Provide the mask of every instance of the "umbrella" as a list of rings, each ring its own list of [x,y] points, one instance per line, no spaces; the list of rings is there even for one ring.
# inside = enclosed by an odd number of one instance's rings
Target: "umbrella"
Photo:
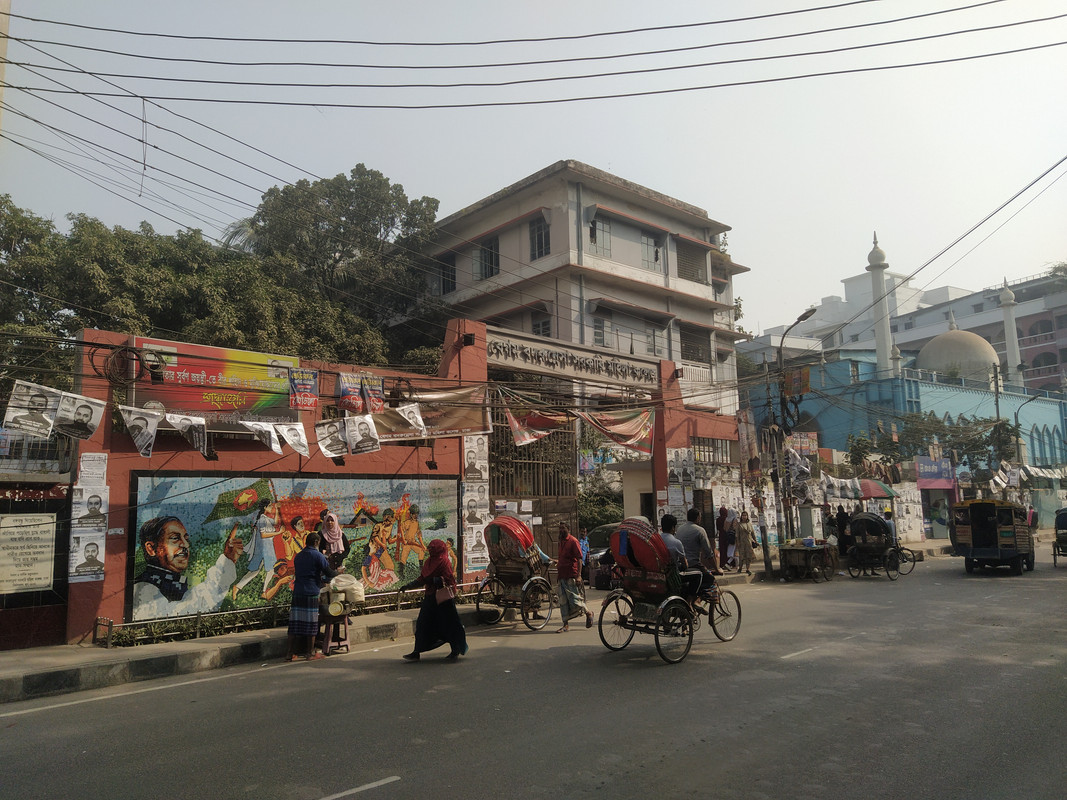
[[[896,497],[897,493],[888,486],[880,481],[868,478],[863,478],[858,480],[860,492],[858,499],[891,498]]]

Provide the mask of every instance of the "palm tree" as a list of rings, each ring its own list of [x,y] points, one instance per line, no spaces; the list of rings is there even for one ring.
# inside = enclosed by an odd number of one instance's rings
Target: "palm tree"
[[[257,252],[261,243],[262,234],[255,226],[253,217],[248,217],[235,220],[226,227],[221,242],[223,247],[247,253],[253,253]]]

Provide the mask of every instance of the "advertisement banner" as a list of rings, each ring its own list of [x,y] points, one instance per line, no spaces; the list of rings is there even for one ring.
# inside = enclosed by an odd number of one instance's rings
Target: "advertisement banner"
[[[374,414],[374,422],[379,439],[383,442],[489,433],[491,429],[489,410],[486,403],[487,389],[483,386],[472,387],[436,392],[420,392],[413,395],[408,402],[417,403],[425,431],[414,430],[410,421],[401,414],[399,409],[384,408],[381,413]]]
[[[9,399],[2,426],[8,431],[14,431],[41,438],[47,438],[51,433],[60,401],[61,393],[57,390],[16,379]]]
[[[289,407],[289,370],[299,368],[299,358],[140,337],[131,337],[131,346],[152,353],[150,362],[160,366],[154,380],[150,370],[140,369],[136,361],[131,405],[173,414],[203,417],[210,432],[247,433],[240,420],[279,423],[299,421],[299,410]]]
[[[339,397],[337,405],[341,409],[356,414],[363,414],[365,405],[362,393],[362,381],[360,375],[340,373],[337,384]]]

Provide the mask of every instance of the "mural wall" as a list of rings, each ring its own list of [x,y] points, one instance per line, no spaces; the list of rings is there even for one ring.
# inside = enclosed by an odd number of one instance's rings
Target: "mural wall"
[[[458,573],[461,522],[457,510],[457,481],[414,478],[299,478],[283,477],[232,478],[203,476],[135,477],[134,494],[136,506],[133,576],[130,598],[132,618],[136,620],[289,603],[293,558],[303,547],[307,533],[320,526],[320,515],[330,510],[339,518],[349,549],[343,560],[347,572],[362,579],[367,592],[390,591],[417,576],[430,539],[445,539]]]

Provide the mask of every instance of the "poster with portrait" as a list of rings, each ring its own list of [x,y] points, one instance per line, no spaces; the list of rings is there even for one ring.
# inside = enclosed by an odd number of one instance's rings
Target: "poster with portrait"
[[[55,514],[9,514],[0,516],[0,595],[21,592],[47,590],[52,589],[55,554]]]
[[[426,434],[426,429],[418,403],[407,403],[399,406],[396,410],[408,423],[410,427],[421,434]]]
[[[481,524],[489,522],[492,516],[488,494],[488,481],[482,481],[462,484],[463,509],[465,520],[472,524],[480,524],[474,522],[474,517],[479,518]],[[474,514],[467,520],[469,501],[473,501]]]
[[[346,419],[346,434],[348,438],[349,452],[356,455],[379,451],[381,448],[373,416],[369,414],[364,415],[351,416]]]
[[[90,438],[96,431],[106,411],[106,405],[105,401],[65,392],[61,394],[53,429],[55,433],[83,440]]]
[[[464,447],[464,455],[463,478],[464,482],[488,481],[489,477],[489,461],[487,443],[487,437],[483,435],[469,435],[463,437]]]
[[[72,510],[72,527],[84,532],[97,532],[102,534],[106,531],[108,524],[109,491],[107,486],[102,485],[94,486],[86,486],[78,484],[71,490]]]
[[[15,380],[3,421],[3,427],[8,431],[18,432],[37,437],[46,438],[51,434],[62,392],[50,388],[21,380]]]
[[[694,482],[694,454],[692,448],[667,448],[668,468],[668,484],[682,485],[691,487]]]
[[[257,440],[266,447],[279,455],[283,454],[280,440],[273,424],[264,422],[246,421],[240,422],[247,430],[252,432]]]
[[[68,570],[68,583],[95,581],[103,581],[104,574],[105,533],[72,527],[71,531]]]
[[[384,391],[384,383],[382,378],[366,375],[361,377],[362,388],[365,407],[368,413],[373,414],[381,413],[385,410]]]
[[[310,451],[304,427],[302,423],[286,423],[282,424],[275,424],[275,430],[277,435],[280,440],[304,457],[310,457]]]
[[[315,424],[314,429],[317,442],[320,452],[325,456],[329,458],[343,457],[348,451],[348,444],[346,434],[346,419],[341,418],[321,421]]]
[[[468,525],[463,526],[465,572],[472,572],[487,569],[490,563],[488,549],[484,537],[485,525]]]
[[[208,453],[208,445],[206,420],[202,417],[172,414],[167,413],[165,417],[166,422],[181,434],[184,440],[206,457]]]
[[[119,405],[119,409],[128,433],[133,440],[135,447],[143,457],[151,457],[158,428],[165,415],[161,412],[144,408],[137,408]]]

